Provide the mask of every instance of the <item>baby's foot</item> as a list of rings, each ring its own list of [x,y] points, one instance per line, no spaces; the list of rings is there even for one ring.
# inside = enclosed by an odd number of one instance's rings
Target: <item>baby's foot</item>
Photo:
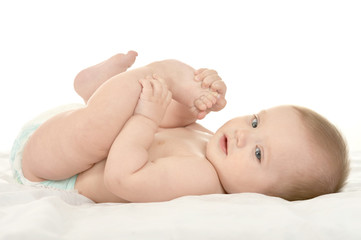
[[[213,105],[210,105],[209,100],[207,106],[207,111],[219,111],[223,109],[226,105],[226,101],[225,96],[227,89],[226,85],[215,70],[208,69],[204,68],[195,71],[195,80],[201,82],[202,88],[209,89],[211,92],[213,96],[211,96],[212,101]],[[203,104],[199,101],[195,103],[195,107],[197,104],[199,102],[200,106]],[[206,103],[203,99],[203,103],[207,104],[207,100]],[[216,101],[214,101],[214,98],[216,98]]]
[[[197,115],[197,119],[203,119],[209,112],[214,111],[219,111],[225,107],[226,103],[225,97],[226,91],[226,86],[218,74],[215,70],[207,69],[203,68],[198,70],[194,72],[194,78],[196,82],[201,82],[201,87],[202,91],[200,92],[198,91],[201,95],[194,100],[193,104],[194,104],[192,109]]]
[[[209,91],[206,93],[194,100],[194,106],[190,109],[197,114],[197,119],[202,119],[210,112],[212,108],[217,102],[217,101],[219,94],[216,92]]]
[[[85,69],[80,72],[76,77],[74,81],[74,87],[76,91],[86,102],[99,86],[112,77],[127,70],[135,61],[137,54],[135,51],[130,51],[126,54],[117,54],[106,60],[98,64]]]
[[[169,104],[171,103],[172,95],[164,81],[157,76],[152,77],[148,77],[139,81],[142,86],[142,90],[138,102],[134,112],[135,115],[138,114],[142,115],[155,122],[158,127],[163,118]]]
[[[158,74],[165,77],[173,95],[173,99],[179,103],[189,108],[193,116],[199,119],[204,118],[208,112],[216,110],[215,106],[218,105],[219,100],[218,96],[223,94],[224,97],[225,89],[222,93],[218,92],[223,90],[223,88],[217,89],[212,88],[220,83],[215,84],[211,87],[212,83],[217,81],[223,83],[224,89],[225,87],[223,82],[216,72],[213,70],[203,69],[195,71],[193,68],[177,60],[167,60],[150,65],[155,68]],[[198,80],[195,79],[197,76]],[[209,86],[205,85],[209,84]]]

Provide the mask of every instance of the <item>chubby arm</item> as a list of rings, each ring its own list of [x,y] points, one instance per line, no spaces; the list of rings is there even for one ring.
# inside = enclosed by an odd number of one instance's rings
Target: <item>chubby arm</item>
[[[199,159],[195,159],[191,157],[169,157],[158,159],[153,162],[149,161],[138,171],[123,177],[124,178],[117,177],[105,179],[107,189],[117,196],[130,202],[156,202],[172,200],[178,197],[189,195],[199,195],[221,193],[225,193],[220,185],[217,174],[212,166],[209,162]],[[123,158],[124,161],[131,160]]]
[[[154,79],[145,79],[141,81],[143,88],[134,116],[132,116],[127,122],[117,137],[112,146],[109,153],[105,168],[104,179],[105,184],[109,191],[122,198],[132,202],[165,201],[184,195],[213,193],[221,191],[216,172],[208,161],[198,161],[191,157],[187,157],[167,159],[156,159],[149,162],[148,150],[153,142],[155,133],[171,98],[170,93],[167,89],[164,83]]]
[[[119,177],[123,178],[140,170],[147,163],[148,157],[148,150],[154,140],[154,136],[157,131],[158,127],[171,100],[171,94],[168,90],[166,84],[156,79],[147,78],[140,80],[142,91],[138,103],[134,111],[134,115],[129,118],[113,143],[108,155],[108,159],[105,169],[105,176],[115,168],[118,176]],[[117,159],[121,158],[122,159],[128,159],[126,163]],[[118,156],[119,152],[123,156]]]

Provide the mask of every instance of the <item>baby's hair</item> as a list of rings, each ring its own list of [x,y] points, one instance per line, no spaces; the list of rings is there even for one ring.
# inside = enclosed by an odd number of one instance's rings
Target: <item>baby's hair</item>
[[[321,169],[310,168],[306,176],[297,177],[297,180],[286,184],[285,191],[279,194],[284,198],[291,201],[296,200],[303,200],[313,198],[324,194],[335,193],[341,190],[345,183],[349,173],[349,165],[348,150],[346,142],[342,135],[334,125],[321,115],[307,108],[296,106],[292,106],[300,117],[309,136],[309,139],[314,146],[315,152],[311,156],[312,161],[322,161],[323,163]],[[320,164],[315,164],[315,166],[320,166]]]

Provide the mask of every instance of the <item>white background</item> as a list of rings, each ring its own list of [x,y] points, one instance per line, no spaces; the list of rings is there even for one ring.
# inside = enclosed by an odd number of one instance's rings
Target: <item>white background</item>
[[[350,150],[361,150],[361,100],[359,84],[361,77],[361,1],[317,1],[210,1],[169,1],[152,0],[146,1],[35,1],[21,1],[13,0],[0,2],[0,105],[1,109],[0,126],[0,151],[9,151],[13,140],[22,124],[44,110],[66,103],[82,102],[72,89],[74,76],[83,68],[97,63],[119,52],[126,52],[131,49],[138,51],[139,55],[135,67],[144,65],[152,61],[173,58],[186,62],[196,68],[205,67],[216,69],[228,85],[228,105],[222,112],[209,115],[203,124],[214,131],[229,118],[241,115],[255,113],[262,109],[281,104],[296,104],[314,109],[328,118],[339,127],[349,141]]]

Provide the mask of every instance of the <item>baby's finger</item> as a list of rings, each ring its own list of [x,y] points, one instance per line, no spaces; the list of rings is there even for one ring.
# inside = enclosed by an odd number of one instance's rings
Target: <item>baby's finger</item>
[[[220,81],[222,80],[220,76],[217,74],[212,73],[212,74],[207,76],[203,79],[202,86],[204,88],[209,88],[213,82]]]
[[[143,88],[143,90],[153,90],[153,88],[150,80],[152,79],[145,78],[140,80],[141,82],[141,84]]]
[[[165,80],[158,75],[157,74],[153,74],[153,78],[159,81],[163,84],[165,84]]]
[[[225,98],[221,98],[219,99],[218,99],[217,103],[213,106],[212,110],[215,111],[219,111],[221,110],[226,106],[227,102]]]
[[[142,88],[142,93],[141,97],[147,99],[153,95],[153,88],[149,79],[140,79],[139,82],[141,84]]]
[[[214,75],[218,75],[218,74],[215,70],[209,69],[204,69],[204,70],[197,74],[196,75],[196,79],[198,79],[203,81],[207,76]]]
[[[211,101],[208,97],[209,96],[202,96],[201,99],[203,102],[207,107],[207,108],[211,108],[213,105],[212,99]]]
[[[225,95],[227,90],[227,87],[223,80],[219,80],[217,81],[216,81],[211,84],[211,88],[212,90],[217,92],[222,95]]]
[[[194,72],[195,76],[195,80],[197,81],[201,81],[202,79],[201,80],[200,76],[197,76],[206,70],[208,69],[206,68],[201,68],[199,69]]]
[[[159,81],[155,79],[151,79],[150,81],[153,87],[153,96],[154,96],[158,97],[157,96],[161,97],[162,95],[163,89],[162,85]]]
[[[208,99],[208,100],[212,102],[212,105],[216,103],[217,101],[217,99],[219,95],[217,92],[211,92],[211,93],[206,95],[206,96]]]
[[[164,79],[157,75],[158,74],[153,74],[153,78],[157,80],[157,82],[158,80],[162,88],[162,98],[166,98],[165,97],[168,91],[168,87]]]
[[[207,105],[199,98],[200,99],[196,99],[194,103],[194,105],[197,109],[201,111],[205,111],[207,109]]]

